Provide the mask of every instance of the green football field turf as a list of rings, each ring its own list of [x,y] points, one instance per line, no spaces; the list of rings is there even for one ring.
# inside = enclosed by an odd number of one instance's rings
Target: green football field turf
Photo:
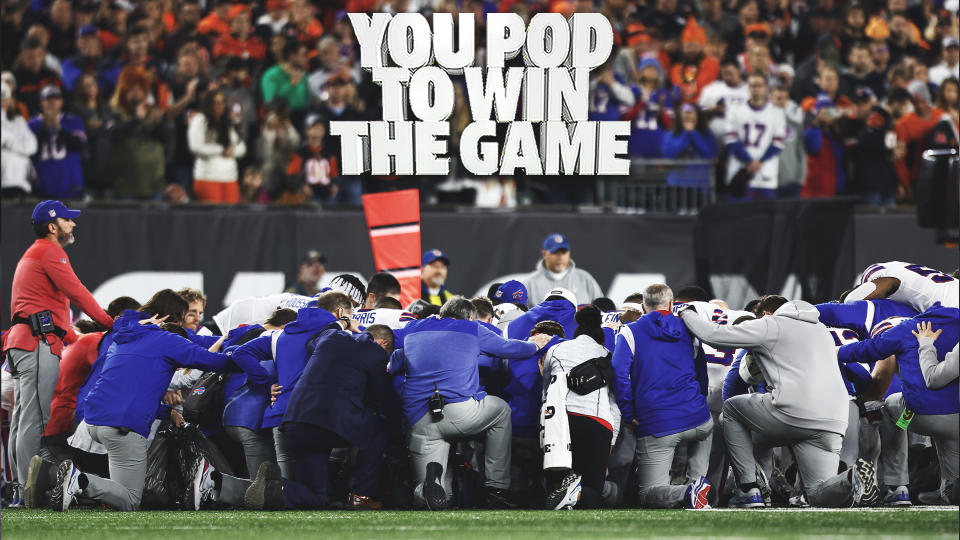
[[[4,510],[2,514],[2,534],[4,539],[83,540],[107,540],[115,538],[152,539],[268,539],[317,538],[396,540],[417,538],[438,540],[479,538],[556,540],[572,538],[597,539],[668,537],[675,538],[865,538],[873,539],[934,538],[956,539],[958,535],[958,509],[954,507],[946,509],[917,509],[903,510],[857,509],[837,511],[797,510],[762,510],[756,511],[608,510],[562,512],[526,511],[368,512],[262,512],[230,511],[121,513],[103,510],[79,509],[63,514],[37,510]]]

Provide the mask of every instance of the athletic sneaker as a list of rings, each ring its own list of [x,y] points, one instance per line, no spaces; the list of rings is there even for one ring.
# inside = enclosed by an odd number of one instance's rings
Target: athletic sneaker
[[[858,459],[855,466],[855,476],[861,481],[860,498],[854,497],[855,506],[868,507],[877,506],[880,502],[880,494],[876,479],[876,469],[872,463],[863,459]]]
[[[214,499],[217,487],[214,476],[215,470],[205,458],[199,458],[194,464],[191,484],[188,488],[185,503],[186,510],[199,510],[203,502]]]
[[[730,499],[728,507],[733,508],[763,508],[765,505],[759,489],[755,488],[751,488],[746,492],[741,491],[739,488],[735,488],[733,497]]]
[[[760,491],[761,497],[766,506],[770,506],[772,499],[772,491],[769,482],[765,473],[758,463],[755,469],[756,482]]]
[[[789,483],[784,474],[779,468],[774,467],[770,479],[769,483],[771,494],[771,506],[785,507],[790,505],[790,500],[796,496],[792,485]]]
[[[933,506],[941,506],[951,504],[944,499],[939,491],[920,492],[917,497],[919,502],[924,505]]]
[[[794,496],[790,496],[788,503],[788,507],[793,508],[809,508],[810,504],[807,502],[805,494],[801,492],[801,494]]]
[[[904,486],[898,486],[898,487],[888,492],[883,500],[883,505],[889,507],[904,507],[912,505],[908,489]]]
[[[67,511],[77,495],[82,491],[86,484],[86,478],[73,464],[72,460],[63,460],[58,467],[56,481],[54,485],[50,500],[50,507],[55,511]]]
[[[572,510],[578,503],[582,488],[582,477],[571,471],[563,479],[559,487],[547,495],[545,506],[547,510]]]
[[[278,465],[272,462],[263,462],[258,469],[255,479],[247,489],[244,496],[244,505],[246,509],[261,510],[280,510],[284,508],[281,471]]]
[[[687,509],[709,509],[708,496],[711,489],[711,485],[704,476],[700,476],[699,479],[689,484],[685,493],[684,501]]]
[[[50,487],[50,471],[53,467],[53,464],[44,460],[39,455],[34,455],[31,459],[29,466],[27,480],[22,491],[24,505],[28,508],[40,508],[44,506],[46,496],[46,492]]]
[[[447,496],[442,484],[443,466],[439,463],[435,462],[431,462],[426,465],[425,476],[422,491],[422,495],[428,509],[437,511],[443,510],[446,505]]]
[[[22,488],[19,483],[13,482],[12,485],[12,492],[11,496],[10,503],[6,508],[15,509],[20,509],[25,507],[25,503],[22,494]]]

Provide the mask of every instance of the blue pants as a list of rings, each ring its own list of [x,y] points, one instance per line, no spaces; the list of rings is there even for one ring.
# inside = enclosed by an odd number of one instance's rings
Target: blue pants
[[[284,500],[286,509],[323,509],[326,502],[328,467],[331,449],[352,447],[352,445],[337,434],[322,428],[308,424],[289,422],[282,425],[288,451],[292,457],[295,481],[283,478]],[[386,429],[378,429],[367,445],[358,452],[356,466],[351,484],[351,491],[359,495],[370,497],[376,496],[383,454],[388,440]]]

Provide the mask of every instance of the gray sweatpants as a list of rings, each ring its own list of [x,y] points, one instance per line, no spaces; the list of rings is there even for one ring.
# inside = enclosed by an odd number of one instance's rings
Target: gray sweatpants
[[[502,399],[489,395],[481,400],[469,399],[463,402],[446,404],[443,409],[444,419],[434,423],[430,414],[425,414],[411,429],[409,442],[415,485],[414,496],[416,505],[422,506],[426,504],[422,495],[427,463],[436,462],[443,466],[442,484],[449,503],[453,496],[451,468],[447,464],[451,440],[473,436],[481,433],[485,433],[485,454],[484,465],[486,487],[509,489],[510,485],[512,423],[510,407]]]
[[[646,436],[637,438],[637,452],[639,495],[640,504],[645,507],[658,508],[674,508],[682,505],[687,485],[671,485],[670,471],[677,445],[690,444],[688,455],[688,477],[694,479],[707,474],[712,441],[713,421],[710,417],[706,422],[696,427],[677,433],[660,437]]]
[[[262,462],[274,461],[274,446],[273,441],[266,438],[259,432],[250,429],[245,427],[235,426],[224,426],[224,430],[228,436],[242,445],[249,478],[254,478]]]
[[[947,494],[958,479],[958,471],[960,471],[960,414],[934,415],[915,414],[908,427],[908,431],[931,437],[940,463],[941,481],[941,496],[948,501]],[[880,480],[887,485],[903,485],[907,483],[906,471],[907,449],[907,432],[896,427],[895,423],[906,407],[902,393],[897,393],[887,397],[883,405],[884,419],[887,429],[881,452],[881,458],[885,472],[888,464],[892,467],[904,464],[902,477],[894,478],[898,483],[892,483],[885,477]],[[891,444],[888,449],[888,438]]]
[[[49,345],[41,339],[35,351],[16,349],[8,349],[8,359],[12,375],[15,379],[16,402],[11,421],[16,427],[16,434],[14,453],[18,480],[22,483],[26,481],[30,461],[33,456],[39,454],[42,434],[49,420],[51,403],[59,373],[59,364],[60,358],[52,353]]]
[[[130,431],[124,434],[116,427],[88,425],[88,430],[92,439],[104,445],[107,449],[110,478],[106,479],[87,473],[85,475],[89,482],[82,494],[118,510],[127,511],[137,510],[140,505],[146,476],[148,443],[146,438],[136,432]]]
[[[754,457],[754,438],[765,444],[773,446],[785,445],[790,447],[796,460],[800,476],[805,488],[807,498],[811,505],[825,507],[849,507],[853,501],[852,469],[837,475],[843,436],[832,432],[794,427],[782,422],[771,414],[770,394],[755,393],[731,397],[725,401],[721,421],[724,436],[736,478],[740,485],[756,482],[756,461]]]
[[[288,451],[284,435],[279,426],[272,428],[273,439],[276,461],[281,470],[282,477],[289,480],[296,480],[294,472],[292,457]],[[256,470],[250,472],[251,477],[255,476]]]

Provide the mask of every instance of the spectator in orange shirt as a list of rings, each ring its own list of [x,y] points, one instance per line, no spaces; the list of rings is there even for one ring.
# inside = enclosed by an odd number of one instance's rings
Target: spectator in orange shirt
[[[317,41],[323,33],[323,27],[318,20],[314,17],[313,6],[306,0],[295,0],[291,5],[291,22],[297,27],[297,36],[300,42],[307,44],[312,50],[315,46]]]
[[[216,59],[224,56],[235,57],[260,61],[264,60],[266,53],[266,47],[262,40],[252,32],[252,27],[250,19],[250,10],[248,6],[237,4],[230,11],[230,21],[231,33],[221,36],[214,46],[213,54]]]
[[[903,199],[912,199],[912,187],[919,173],[922,160],[922,153],[926,148],[932,129],[944,113],[942,109],[932,106],[930,92],[926,85],[921,81],[914,81],[909,84],[908,88],[913,104],[913,111],[906,113],[897,121],[895,129],[899,143],[902,147],[895,162],[895,166],[903,191]]]
[[[714,58],[704,53],[703,50],[707,40],[705,31],[697,24],[695,19],[691,17],[682,33],[682,59],[674,64],[670,72],[670,77],[673,83],[681,89],[683,102],[696,102],[702,89],[710,83],[716,80],[719,74],[719,62]]]
[[[205,35],[209,35],[213,38],[230,34],[231,28],[228,21],[231,5],[230,0],[218,0],[216,6],[210,14],[205,17],[198,23],[197,28],[198,33]]]

